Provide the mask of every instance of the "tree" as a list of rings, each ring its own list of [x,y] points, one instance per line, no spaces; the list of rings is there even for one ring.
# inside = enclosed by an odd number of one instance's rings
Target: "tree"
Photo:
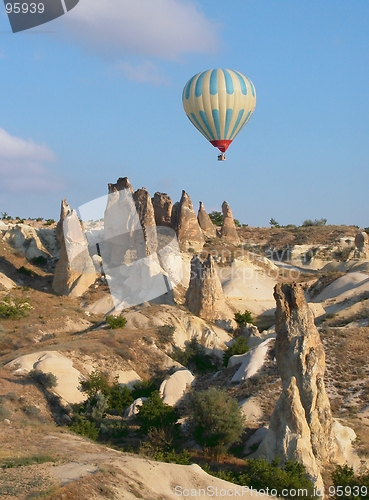
[[[269,224],[272,226],[270,227],[280,228],[280,226],[278,222],[273,218],[271,218],[269,222]]]
[[[192,395],[190,399],[190,404],[192,416],[192,424],[194,428],[194,436],[196,441],[201,445],[212,450],[212,454],[217,457],[228,449],[230,445],[239,439],[243,431],[243,423],[244,419],[236,399],[228,395],[225,390],[212,387],[210,389],[197,392]]]
[[[180,416],[174,408],[164,403],[160,397],[159,391],[154,391],[146,401],[144,401],[138,412],[137,417],[141,424],[140,428],[143,433],[146,434],[152,429],[164,429],[174,425]]]
[[[255,324],[253,319],[252,314],[249,310],[245,310],[242,314],[239,310],[236,314],[235,312],[234,318],[240,328],[243,323]]]
[[[222,226],[223,220],[223,216],[221,212],[215,211],[213,211],[209,213],[209,216],[213,224],[217,226]]]
[[[177,348],[172,355],[173,359],[185,366],[191,371],[195,373],[205,373],[211,371],[217,370],[217,359],[213,356],[206,353],[205,347],[201,345],[198,341],[196,337],[192,337],[192,340],[185,342],[185,349]]]
[[[87,402],[87,406],[96,406],[101,399],[99,395],[103,395],[105,399],[106,409],[109,413],[111,412],[121,414],[125,408],[126,408],[133,402],[133,398],[131,392],[128,387],[119,385],[118,377],[114,378],[113,384],[109,384],[107,378],[103,373],[96,371],[92,371],[88,379],[80,382],[82,392],[86,393],[88,397]]]
[[[233,344],[224,351],[223,358],[224,365],[227,366],[228,364],[229,358],[234,355],[238,355],[246,353],[249,349],[246,338],[242,336],[237,336]]]
[[[88,398],[94,398],[99,391],[106,396],[109,394],[110,390],[109,384],[107,378],[103,373],[96,371],[92,371],[89,376],[87,380],[80,381],[81,391],[87,394]]]

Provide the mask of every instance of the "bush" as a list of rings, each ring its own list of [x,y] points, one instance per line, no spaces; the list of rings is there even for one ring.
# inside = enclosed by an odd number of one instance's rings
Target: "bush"
[[[194,336],[188,343],[187,341],[184,349],[177,348],[171,356],[178,362],[185,366],[194,373],[204,373],[217,370],[217,364],[218,360],[214,357],[206,353],[205,349],[197,340]]]
[[[164,403],[160,397],[159,391],[154,391],[147,400],[144,401],[138,412],[137,417],[140,423],[140,429],[144,434],[148,433],[150,429],[165,429],[176,423],[179,417],[177,411],[172,407]]]
[[[55,223],[55,220],[53,219],[46,219],[44,223],[44,225],[48,225],[47,226],[51,225]]]
[[[101,395],[103,395],[105,399],[105,404],[103,412],[116,413],[120,414],[133,402],[133,398],[128,387],[119,385],[118,377],[115,378],[113,384],[110,385],[106,376],[102,373],[97,371],[92,371],[88,379],[80,382],[81,391],[87,394],[88,398],[84,408],[84,412],[91,414],[94,418],[92,409],[96,406],[101,405]],[[95,410],[99,413],[101,410]],[[99,419],[103,417],[95,417]]]
[[[117,316],[109,315],[106,319],[107,324],[109,325],[111,329],[115,329],[122,328],[126,325],[127,321],[125,317],[121,316]]]
[[[313,484],[307,477],[304,465],[296,462],[288,461],[283,468],[279,467],[278,459],[269,464],[265,459],[257,458],[259,459],[247,459],[243,468],[238,471],[227,471],[213,472],[209,467],[203,468],[207,472],[215,476],[242,486],[247,486],[256,490],[276,490],[277,496],[292,500],[296,500],[298,490],[298,498],[315,498]],[[285,490],[290,493],[287,497],[285,492],[282,496],[282,490]],[[303,490],[306,490],[305,494]]]
[[[303,227],[316,226],[325,226],[327,221],[328,220],[323,218],[321,219],[316,219],[313,221],[309,219],[303,221],[302,225]]]
[[[99,427],[97,427],[95,423],[89,420],[82,415],[78,414],[74,416],[70,429],[76,433],[89,438],[93,440],[96,440],[99,434]]]
[[[229,358],[234,355],[244,354],[244,353],[248,352],[249,349],[246,338],[241,336],[238,336],[232,345],[226,349],[223,355],[223,360],[224,366],[228,365]]]
[[[103,373],[96,371],[92,371],[87,379],[80,382],[81,391],[87,394],[88,398],[94,398],[98,392],[100,392],[106,395],[109,393],[110,389],[109,384],[107,378]]]
[[[228,449],[230,445],[239,439],[243,431],[244,418],[239,407],[236,399],[228,395],[225,390],[212,387],[209,389],[193,393],[190,399],[191,417],[195,440],[201,445],[211,450],[213,455],[217,457]]]
[[[143,380],[134,384],[132,389],[131,392],[132,398],[135,400],[139,398],[146,397],[150,397],[152,393],[158,389],[154,381],[150,380]]]
[[[133,397],[132,397],[130,389],[126,386],[121,386],[116,379],[114,383],[110,388],[108,396],[108,401],[107,412],[116,412],[121,415],[125,409],[134,401]]]
[[[165,345],[174,341],[174,333],[176,328],[174,326],[170,325],[164,325],[157,328],[157,337],[161,345]]]
[[[52,388],[57,386],[57,379],[55,375],[50,372],[46,373],[42,372],[43,371],[36,369],[34,369],[29,372],[29,376],[35,381],[46,388]]]
[[[186,449],[179,453],[177,453],[174,449],[165,452],[161,451],[156,453],[154,457],[155,461],[160,461],[168,463],[173,463],[183,465],[190,465],[191,463],[190,459],[191,457],[189,453]]]
[[[32,308],[32,306],[25,300],[14,297],[9,296],[5,296],[0,302],[0,317],[8,318],[13,319],[19,319],[19,318],[27,315]]]
[[[254,324],[254,320],[252,316],[252,314],[249,310],[245,310],[242,314],[239,310],[236,314],[235,312],[234,318],[240,328],[240,326],[245,323]]]
[[[343,466],[339,466],[333,471],[331,475],[334,487],[332,490],[334,494],[330,495],[333,499],[344,498],[348,500],[356,500],[367,499],[369,495],[369,473],[367,469],[362,470],[355,474],[354,469],[346,464]]]

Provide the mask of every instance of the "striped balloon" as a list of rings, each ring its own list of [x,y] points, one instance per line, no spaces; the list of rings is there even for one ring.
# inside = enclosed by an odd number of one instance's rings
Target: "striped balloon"
[[[218,148],[221,152],[225,152],[235,137],[248,122],[252,115],[256,104],[256,92],[252,81],[239,72],[227,69],[214,69],[202,72],[192,77],[184,87],[182,99],[183,106],[188,118],[212,145]]]

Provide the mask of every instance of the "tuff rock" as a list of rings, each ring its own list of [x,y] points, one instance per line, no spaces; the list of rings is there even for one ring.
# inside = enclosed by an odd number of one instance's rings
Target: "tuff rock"
[[[173,204],[171,199],[168,194],[164,193],[156,192],[152,199],[152,203],[154,211],[155,221],[157,226],[163,226],[172,227],[171,217],[172,215],[172,210]]]
[[[151,198],[148,192],[145,188],[141,188],[134,192],[133,197],[140,222],[142,229],[146,247],[146,255],[150,255],[156,252],[158,243],[157,238],[156,226],[154,210],[152,203]]]
[[[222,205],[223,221],[221,232],[221,237],[226,240],[236,245],[238,245],[240,242],[237,232],[233,217],[232,211],[231,211],[230,207],[225,200]]]
[[[200,200],[200,203],[197,217],[199,225],[206,238],[215,238],[216,236],[216,230],[209,216],[205,210],[203,203]]]
[[[60,295],[68,295],[73,297],[77,297],[81,295],[94,283],[97,276],[94,265],[89,253],[87,240],[76,212],[70,208],[65,198],[61,204],[61,214],[56,230],[56,235],[61,247],[59,259],[56,265],[52,287],[55,292]]]
[[[195,213],[193,207],[192,202],[188,194],[183,189],[181,199],[178,206],[178,210],[175,216],[175,225],[174,229],[176,230],[178,240],[181,250],[188,250],[188,248],[192,248],[196,251],[201,250],[205,242],[204,237],[201,230]]]
[[[259,447],[257,454],[272,461],[277,455],[283,462],[290,460],[301,462],[305,465],[308,474],[317,488],[323,488],[320,466],[325,463],[344,463],[345,459],[338,438],[335,434],[335,425],[324,383],[325,361],[325,352],[317,329],[314,323],[314,317],[308,306],[301,285],[293,284],[276,284],[274,294],[277,303],[276,316],[276,333],[275,354],[278,368],[282,381],[282,392],[271,417],[268,433]]]
[[[186,305],[191,312],[203,319],[213,322],[221,322],[233,318],[233,314],[225,299],[220,281],[216,270],[214,261],[210,253],[203,263],[196,254],[191,261],[191,274],[189,287],[186,293]]]

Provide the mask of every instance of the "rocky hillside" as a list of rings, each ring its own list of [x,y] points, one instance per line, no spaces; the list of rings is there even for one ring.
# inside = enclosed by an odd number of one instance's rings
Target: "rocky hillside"
[[[369,258],[366,233],[352,226],[318,226],[282,228],[236,227],[229,204],[222,204],[223,226],[214,226],[202,203],[196,215],[189,193],[183,192],[180,200],[174,203],[167,194],[156,192],[152,198],[144,188],[135,191],[125,177],[110,185],[102,220],[80,219],[76,212],[63,199],[60,222],[0,220],[0,430],[2,445],[0,452],[0,497],[12,499],[35,498],[42,493],[44,498],[177,498],[172,485],[222,485],[195,466],[151,462],[141,457],[154,457],[147,445],[153,437],[139,435],[134,406],[129,419],[124,412],[109,414],[101,424],[98,444],[71,432],[71,423],[76,421],[76,407],[86,399],[79,384],[95,373],[104,374],[109,383],[131,388],[141,381],[159,390],[162,401],[179,410],[183,425],[191,417],[186,394],[214,386],[225,389],[238,403],[245,418],[243,434],[223,461],[235,463],[255,452],[261,442],[260,455],[272,460],[273,453],[283,457],[280,443],[286,441],[286,422],[290,411],[301,430],[301,447],[284,459],[302,459],[311,477],[317,475],[316,485],[329,484],[331,466],[349,460],[354,466],[368,455],[368,393],[369,281]],[[325,391],[316,393],[320,402],[309,417],[305,402],[294,398],[292,378],[298,381],[311,369],[324,381]],[[287,330],[312,335],[313,343],[301,344],[300,354],[310,349],[319,351],[320,359],[286,374],[291,337]],[[349,429],[337,439],[338,452],[317,447],[314,411],[324,411],[332,419],[324,432],[332,438],[332,428]],[[201,464],[209,460],[186,430],[176,443],[178,455],[186,448],[193,461]],[[247,342],[248,353],[231,355],[226,368],[223,364],[223,353],[237,343]],[[29,374],[34,370],[57,377],[51,387],[46,387]],[[236,323],[235,314],[248,311],[256,325]],[[269,419],[275,437],[265,438]],[[122,429],[120,436],[105,431],[116,426]],[[292,325],[286,311],[295,309]],[[274,318],[277,302],[279,314],[276,327]],[[299,422],[302,406],[306,417]],[[129,456],[127,450],[142,453]],[[276,284],[279,300],[273,295]]]

